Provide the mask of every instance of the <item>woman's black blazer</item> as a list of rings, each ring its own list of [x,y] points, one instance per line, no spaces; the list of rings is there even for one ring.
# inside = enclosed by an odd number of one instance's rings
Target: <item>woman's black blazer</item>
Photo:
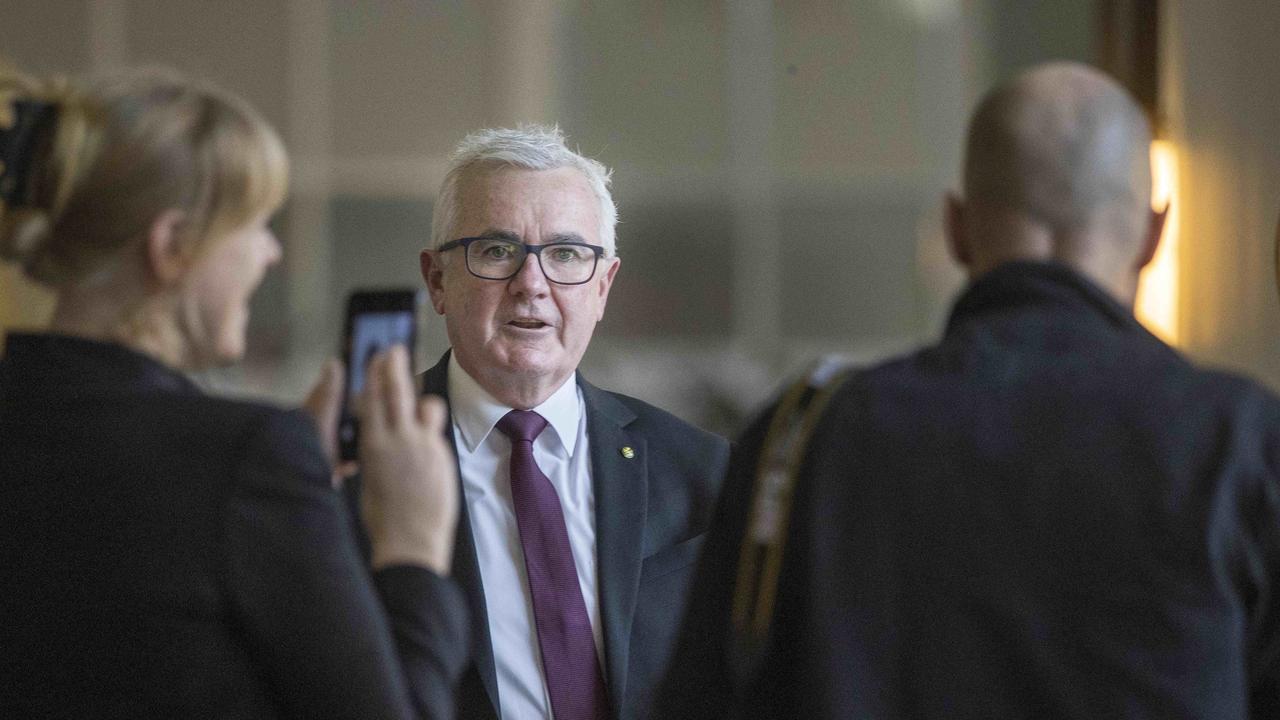
[[[313,423],[304,413],[206,396],[183,375],[121,346],[52,335],[10,335],[0,370],[0,717],[331,718],[449,717],[452,713],[451,687],[467,658],[466,609],[453,582],[419,567],[392,567],[370,575],[353,541],[350,518],[330,479]]]

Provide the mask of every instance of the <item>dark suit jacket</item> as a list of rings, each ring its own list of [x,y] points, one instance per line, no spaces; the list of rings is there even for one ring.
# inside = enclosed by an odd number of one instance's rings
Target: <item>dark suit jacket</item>
[[[450,717],[453,710],[451,687],[466,661],[465,601],[453,582],[416,567],[391,567],[370,577],[352,540],[345,509],[333,489],[313,424],[304,413],[206,397],[182,375],[120,346],[49,335],[10,335],[0,375],[0,717],[257,718],[284,717],[367,718]]]
[[[735,456],[658,717],[685,718],[1192,718],[1221,720],[1274,717],[1280,637],[1280,401],[1250,381],[1196,369],[1138,325],[1131,314],[1090,282],[1062,266],[1021,263],[1002,266],[976,282],[958,301],[941,344],[856,375],[832,400],[808,448],[788,534],[771,643],[757,665],[729,652],[729,601],[762,427],[749,430]]]
[[[728,460],[728,442],[640,401],[596,388],[578,376],[586,407],[596,505],[597,568],[607,681],[614,718],[648,718],[652,695],[670,657],[691,574]],[[455,576],[464,589],[474,622],[473,666],[464,674],[459,690],[460,718],[497,718],[497,686],[483,589],[465,504],[454,564]],[[448,353],[424,377],[424,392],[447,396]],[[619,452],[626,445],[634,449],[634,459],[625,459]]]

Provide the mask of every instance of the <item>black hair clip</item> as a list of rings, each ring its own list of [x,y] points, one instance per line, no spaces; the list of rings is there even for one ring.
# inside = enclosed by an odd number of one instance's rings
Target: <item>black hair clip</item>
[[[53,103],[28,100],[16,100],[11,103],[12,121],[8,127],[0,127],[0,199],[12,207],[25,204],[34,156],[42,138],[53,126],[58,111]]]

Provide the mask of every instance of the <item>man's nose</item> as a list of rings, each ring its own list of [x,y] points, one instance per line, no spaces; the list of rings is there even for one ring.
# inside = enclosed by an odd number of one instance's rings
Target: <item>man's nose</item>
[[[538,257],[533,253],[529,253],[525,258],[521,268],[509,281],[509,289],[513,292],[538,296],[546,293],[550,287],[542,269]]]

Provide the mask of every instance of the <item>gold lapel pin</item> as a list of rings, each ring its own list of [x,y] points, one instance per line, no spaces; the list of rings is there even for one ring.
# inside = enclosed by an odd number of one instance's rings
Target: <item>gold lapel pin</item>
[[[633,459],[635,456],[635,452],[633,448],[629,446],[623,446],[620,450],[620,454],[627,459]]]

